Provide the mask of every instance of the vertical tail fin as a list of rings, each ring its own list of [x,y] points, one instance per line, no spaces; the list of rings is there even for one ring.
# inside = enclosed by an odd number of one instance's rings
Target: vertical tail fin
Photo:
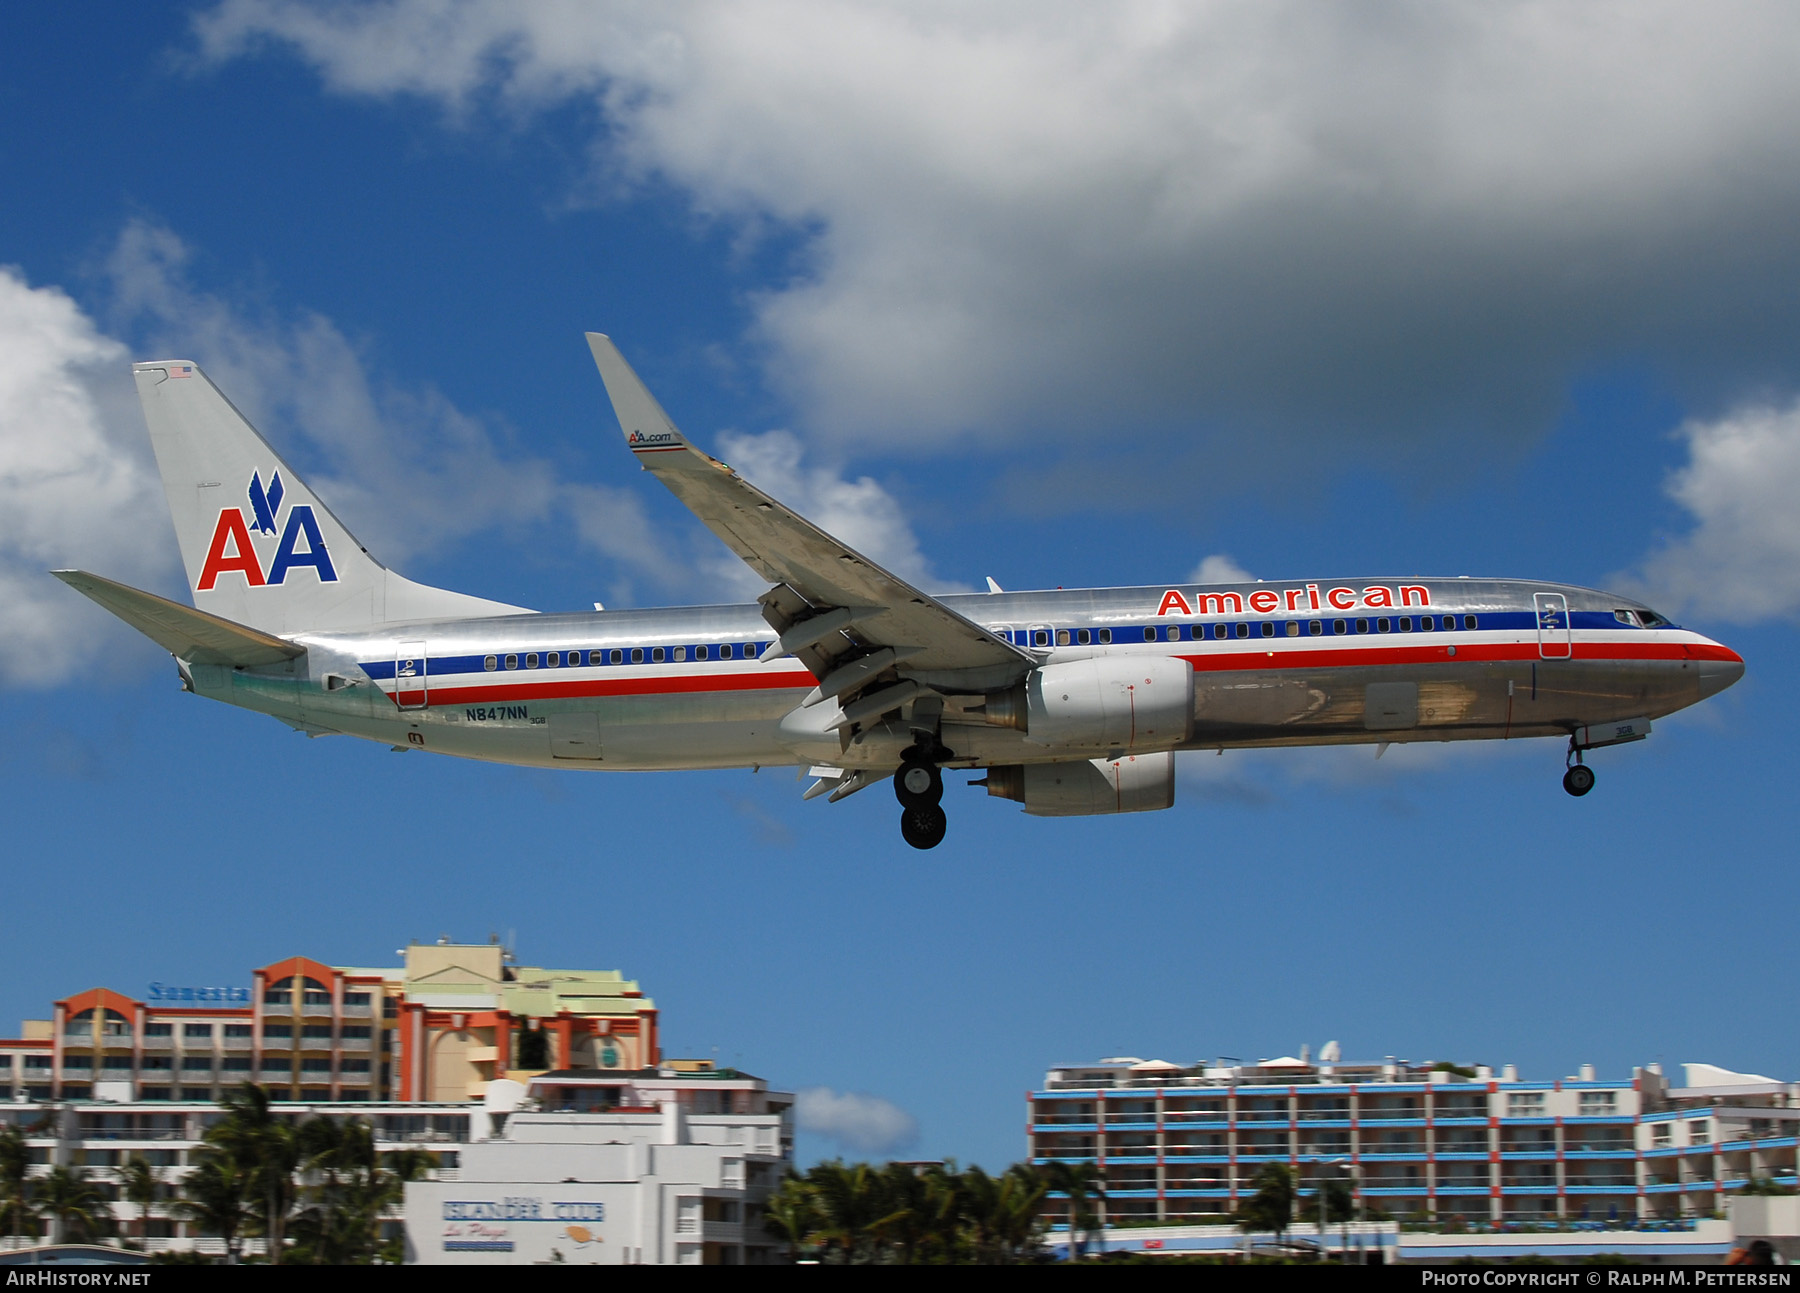
[[[390,622],[527,613],[521,608],[414,583],[385,568],[367,552],[197,367],[186,360],[134,364],[134,373],[196,608],[276,635],[316,630],[354,631]]]

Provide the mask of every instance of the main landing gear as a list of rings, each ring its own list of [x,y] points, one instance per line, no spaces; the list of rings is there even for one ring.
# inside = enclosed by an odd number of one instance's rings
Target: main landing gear
[[[1572,736],[1566,761],[1567,767],[1563,780],[1563,787],[1570,796],[1579,797],[1586,795],[1595,785],[1595,773],[1582,762],[1582,750],[1576,744]]]
[[[939,752],[925,752],[915,746],[908,749],[894,776],[895,794],[902,807],[901,832],[904,840],[912,847],[923,850],[936,847],[947,834],[947,818],[941,806],[943,783],[938,761],[930,755]]]

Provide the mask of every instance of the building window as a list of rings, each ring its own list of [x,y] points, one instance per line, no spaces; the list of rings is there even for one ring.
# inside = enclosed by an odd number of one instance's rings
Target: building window
[[[330,1025],[303,1025],[301,1032],[303,1041],[321,1041],[329,1043],[332,1037],[332,1029]]]
[[[344,1002],[345,1006],[368,1007],[371,1003],[371,995],[367,992],[347,992],[344,996]]]
[[[211,1056],[184,1056],[182,1064],[183,1072],[210,1072],[213,1066]]]
[[[345,1039],[367,1039],[371,1037],[371,1027],[364,1025],[346,1025],[340,1031],[340,1036]]]
[[[1541,1092],[1514,1092],[1507,1095],[1507,1117],[1541,1117],[1545,1115],[1545,1095]]]
[[[304,1058],[301,1062],[301,1069],[303,1073],[327,1073],[331,1071],[332,1063],[329,1058]]]
[[[209,1023],[185,1023],[183,1027],[183,1037],[190,1038],[212,1039],[213,1034],[213,1025]]]
[[[172,1070],[172,1057],[164,1055],[160,1056],[151,1055],[145,1056],[141,1067],[145,1070]]]
[[[1613,1116],[1616,1111],[1616,1102],[1615,1093],[1608,1091],[1604,1092],[1584,1091],[1579,1095],[1579,1111],[1581,1116]]]
[[[174,1029],[171,1023],[147,1023],[144,1032],[146,1037],[171,1037]]]
[[[1689,1144],[1694,1145],[1704,1145],[1710,1142],[1709,1123],[1705,1120],[1697,1120],[1689,1123]]]
[[[26,1055],[25,1060],[25,1068],[30,1069],[49,1069],[52,1065],[52,1057],[48,1055]]]
[[[253,1034],[253,1027],[248,1024],[228,1024],[224,1025],[224,1037],[229,1038],[250,1038]]]
[[[366,1073],[370,1071],[370,1061],[366,1059],[345,1059],[341,1065],[341,1070],[345,1072]]]
[[[249,1072],[252,1067],[251,1057],[246,1056],[229,1056],[223,1059],[221,1066],[222,1070],[228,1073]]]
[[[292,1040],[292,1026],[288,1024],[267,1024],[263,1030],[265,1040],[272,1041],[288,1042]]]
[[[110,1055],[103,1058],[103,1068],[109,1070],[124,1070],[129,1071],[133,1066],[132,1057],[128,1055]]]
[[[1669,1123],[1663,1123],[1652,1126],[1652,1141],[1653,1147],[1661,1148],[1668,1147],[1671,1142],[1671,1128]]]

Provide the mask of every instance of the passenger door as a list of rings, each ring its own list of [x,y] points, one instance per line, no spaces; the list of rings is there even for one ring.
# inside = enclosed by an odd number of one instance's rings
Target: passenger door
[[[395,672],[395,699],[400,710],[414,710],[426,708],[428,703],[428,658],[426,652],[426,641],[403,641],[397,645]]]
[[[1566,600],[1564,594],[1539,592],[1534,595],[1537,633],[1540,657],[1546,659],[1566,659],[1572,657],[1572,634]]]

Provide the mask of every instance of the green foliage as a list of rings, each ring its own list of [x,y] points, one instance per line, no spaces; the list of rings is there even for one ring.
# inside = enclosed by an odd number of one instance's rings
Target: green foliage
[[[1279,1239],[1292,1223],[1297,1192],[1292,1171],[1286,1164],[1268,1163],[1259,1173],[1255,1182],[1257,1189],[1254,1196],[1239,1207],[1237,1215],[1240,1224],[1248,1231],[1274,1232]]]
[[[796,1254],[835,1264],[1009,1264],[1036,1258],[1043,1231],[1041,1206],[1048,1187],[1042,1173],[1018,1163],[996,1177],[975,1166],[959,1173],[953,1164],[915,1167],[895,1162],[882,1168],[833,1160],[787,1178],[766,1204],[764,1222],[767,1232],[789,1244]]]
[[[1781,1197],[1792,1196],[1800,1192],[1793,1187],[1781,1185],[1771,1178],[1763,1177],[1751,1177],[1737,1192],[1740,1197]]]
[[[111,1227],[111,1213],[102,1191],[89,1177],[66,1166],[57,1165],[37,1183],[33,1195],[33,1203],[38,1214],[53,1221],[54,1242],[73,1243],[92,1241],[107,1233]]]
[[[1447,1061],[1440,1061],[1431,1066],[1434,1071],[1442,1071],[1469,1080],[1476,1078],[1477,1073],[1474,1068],[1463,1066]]]
[[[14,1236],[22,1235],[24,1217],[31,1209],[27,1173],[29,1165],[29,1152],[24,1135],[16,1125],[0,1126],[0,1209],[6,1213],[10,1226],[7,1234]]]
[[[438,1163],[434,1153],[410,1149],[378,1154],[371,1126],[364,1119],[318,1116],[298,1121],[276,1115],[264,1090],[248,1083],[225,1099],[226,1115],[209,1130],[176,1211],[226,1240],[229,1262],[237,1262],[244,1234],[259,1233],[268,1241],[270,1263],[353,1265],[400,1261],[402,1244],[382,1239],[383,1214],[402,1199],[405,1181],[419,1179]]]

